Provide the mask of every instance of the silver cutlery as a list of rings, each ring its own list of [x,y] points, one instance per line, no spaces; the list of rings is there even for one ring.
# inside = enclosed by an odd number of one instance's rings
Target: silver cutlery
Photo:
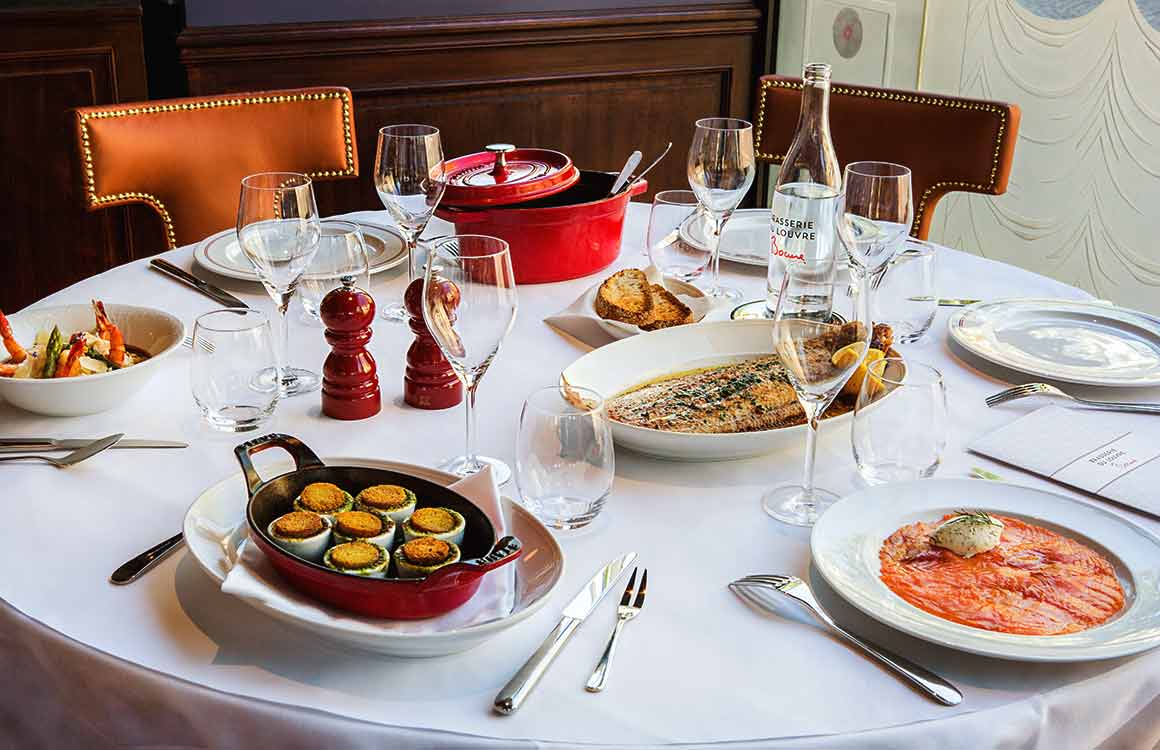
[[[988,407],[992,407],[1015,400],[1033,396],[1045,396],[1064,399],[1077,405],[1098,410],[1125,412],[1160,414],[1160,404],[1135,402],[1112,402],[1082,399],[1072,396],[1053,386],[1045,383],[1030,383],[1013,387],[987,397],[985,401]]]
[[[982,301],[981,299],[963,298],[937,298],[937,305],[945,307],[960,307],[972,305]],[[907,301],[930,301],[931,297],[909,297]]]
[[[150,266],[159,271],[186,284],[228,308],[248,308],[247,304],[224,290],[199,278],[179,267],[163,259],[155,258],[150,261]]]
[[[747,601],[766,611],[776,612],[776,608],[767,600],[759,596],[757,592],[775,591],[803,605],[816,619],[914,685],[937,702],[951,707],[962,703],[963,696],[960,691],[941,677],[888,650],[864,640],[839,626],[816,600],[808,586],[799,577],[779,575],[754,575],[737,580],[729,585],[732,590]]]
[[[49,451],[76,450],[95,442],[91,439],[62,439],[30,437],[28,438],[0,438],[0,453],[6,453],[36,451]],[[121,439],[112,446],[113,449],[182,449],[188,447],[187,443],[175,441],[140,439]]]
[[[50,464],[59,468],[65,468],[79,463],[109,448],[122,438],[123,434],[119,433],[93,441],[59,459],[47,456],[36,454],[9,456],[0,456],[0,462],[28,460],[34,460]]]
[[[215,349],[213,342],[202,340],[199,342],[202,349],[207,352],[212,353]],[[186,336],[183,340],[182,345],[186,348],[191,349],[193,348],[194,340],[192,336]]]
[[[180,545],[183,541],[183,534],[179,533],[167,539],[128,561],[116,569],[110,576],[110,582],[117,585],[125,585],[135,580],[150,569]]]
[[[639,173],[636,175],[635,179],[631,180],[630,185],[643,179],[648,172],[650,171],[668,154],[672,147],[672,142],[669,142],[659,156]]]
[[[619,605],[617,613],[617,620],[604,651],[597,665],[585,686],[588,692],[599,692],[604,689],[613,659],[618,638],[625,624],[639,615],[645,601],[647,585],[647,568],[641,578],[640,588],[636,595],[635,601],[632,601],[636,579],[638,569],[634,568]]]
[[[629,552],[609,562],[601,568],[564,609],[562,618],[540,646],[495,697],[493,707],[499,714],[511,715],[522,705],[574,632],[591,613],[625,570],[636,558],[636,552]]]
[[[620,190],[628,180],[632,172],[639,164],[643,155],[639,150],[635,150],[630,155],[619,174],[614,181],[611,189],[609,195],[616,195]]]

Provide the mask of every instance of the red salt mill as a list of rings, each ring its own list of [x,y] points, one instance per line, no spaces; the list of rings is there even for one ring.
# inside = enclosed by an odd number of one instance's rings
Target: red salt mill
[[[375,316],[375,303],[369,294],[357,288],[343,286],[328,293],[320,304],[320,316],[326,327],[325,336],[332,349],[323,364],[322,401],[322,412],[333,418],[347,420],[363,419],[376,415],[381,409],[381,396],[375,361],[365,347],[372,337],[371,325]]]
[[[425,409],[443,409],[459,404],[462,400],[462,385],[428,329],[422,313],[421,297],[423,288],[423,279],[419,278],[411,282],[404,294],[404,305],[410,317],[409,326],[416,337],[407,352],[404,379],[404,400],[408,405]],[[449,293],[457,294],[458,290],[453,288]]]

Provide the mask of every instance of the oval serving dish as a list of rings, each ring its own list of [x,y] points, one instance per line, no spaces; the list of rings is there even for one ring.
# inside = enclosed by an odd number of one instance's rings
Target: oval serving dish
[[[480,508],[455,491],[422,478],[388,470],[353,466],[327,466],[304,443],[288,435],[270,434],[237,446],[235,453],[245,476],[249,497],[246,514],[250,537],[286,582],[308,596],[353,613],[391,619],[420,619],[441,615],[466,603],[477,592],[484,574],[517,559],[521,550],[520,541],[510,536],[497,540],[490,520]],[[464,517],[466,527],[460,562],[445,566],[422,579],[401,579],[391,574],[384,578],[369,578],[341,573],[287,552],[270,539],[266,527],[277,517],[287,512],[303,487],[314,482],[330,482],[354,494],[371,485],[392,484],[410,488],[419,498],[418,506],[451,508]],[[275,447],[283,448],[293,457],[296,469],[265,481],[260,477],[251,461],[251,454]]]

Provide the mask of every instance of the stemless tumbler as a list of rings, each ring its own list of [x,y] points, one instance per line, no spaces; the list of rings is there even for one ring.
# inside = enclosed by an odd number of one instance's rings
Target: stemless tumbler
[[[516,450],[517,461],[516,476],[523,504],[546,525],[558,529],[576,529],[588,525],[601,511],[611,490],[614,476],[614,458],[613,441],[602,400],[597,393],[583,388],[553,386],[533,392],[525,402],[521,413]]]
[[[927,365],[898,358],[887,358],[870,363],[856,402],[851,433],[853,453],[860,475],[871,485],[931,477],[938,468],[947,440],[947,413],[946,394],[941,372]]]
[[[935,246],[919,240],[907,239],[902,252],[894,257],[874,299],[875,321],[890,324],[894,331],[896,340],[902,343],[912,343],[921,339],[929,329],[937,312],[938,301],[934,291]]]
[[[206,313],[197,318],[194,326],[191,366],[191,381],[193,396],[206,422],[213,427],[224,431],[241,432],[256,429],[272,415],[279,398],[279,389],[264,381],[262,376],[276,366],[277,358],[269,319],[260,311],[244,309],[229,309]]]

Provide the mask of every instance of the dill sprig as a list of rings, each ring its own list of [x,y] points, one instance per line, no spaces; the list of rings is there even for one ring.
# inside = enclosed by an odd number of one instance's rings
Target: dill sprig
[[[969,520],[979,523],[998,526],[1002,524],[984,511],[976,509],[955,509],[956,517],[948,520],[947,523],[951,523]]]

